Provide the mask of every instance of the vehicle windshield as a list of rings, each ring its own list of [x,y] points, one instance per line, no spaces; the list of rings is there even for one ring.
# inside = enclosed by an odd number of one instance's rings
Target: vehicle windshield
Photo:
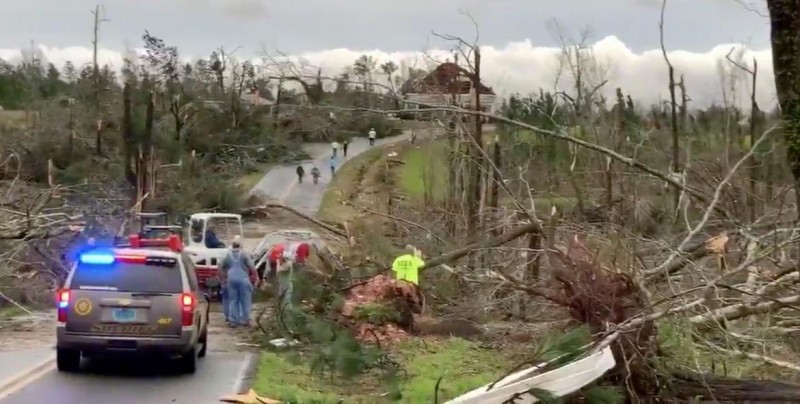
[[[131,263],[117,263],[110,265],[89,265],[79,264],[75,271],[70,285],[70,289],[107,290],[126,292],[167,293],[179,293],[183,291],[180,269],[179,265],[171,266],[137,264]]]
[[[240,222],[236,218],[216,217],[212,217],[207,220],[206,235],[206,244],[209,244],[209,236],[219,241],[223,246],[228,247],[231,243],[235,236],[243,236],[241,233]]]

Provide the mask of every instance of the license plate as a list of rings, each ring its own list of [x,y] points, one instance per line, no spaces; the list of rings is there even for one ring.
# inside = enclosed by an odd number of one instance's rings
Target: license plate
[[[132,322],[136,320],[136,312],[134,309],[126,308],[122,308],[118,309],[114,309],[112,313],[112,318],[113,316],[114,321],[121,322]]]

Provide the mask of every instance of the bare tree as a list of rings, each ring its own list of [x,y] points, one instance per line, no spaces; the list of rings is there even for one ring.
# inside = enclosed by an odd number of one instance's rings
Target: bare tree
[[[748,74],[751,78],[749,132],[749,138],[748,145],[752,145],[756,139],[757,122],[759,121],[759,116],[760,112],[756,98],[757,81],[758,73],[758,65],[757,60],[753,57],[753,63],[751,68],[731,58],[731,54],[735,50],[731,48],[731,51],[726,55],[726,59],[737,68]],[[749,164],[749,176],[748,180],[749,186],[749,194],[747,195],[748,207],[748,217],[751,222],[756,221],[757,200],[756,187],[759,164],[757,154],[754,153]]]
[[[667,0],[663,0],[662,2],[659,26],[661,50],[665,61],[668,67],[668,77],[670,100],[670,123],[672,138],[672,171],[675,176],[680,176],[681,171],[680,152],[680,129],[678,125],[678,120],[676,96],[676,85],[674,68],[669,59],[664,42],[664,16],[667,4]],[[677,190],[673,196],[673,205],[675,210],[676,218],[680,211],[680,194]]]
[[[92,68],[93,88],[93,99],[96,117],[95,151],[98,156],[102,154],[102,137],[103,121],[101,108],[100,95],[101,91],[100,72],[98,61],[98,40],[100,24],[111,20],[105,18],[101,15],[102,9],[98,4],[92,12],[94,17],[93,28],[93,38],[92,42],[93,50]]]

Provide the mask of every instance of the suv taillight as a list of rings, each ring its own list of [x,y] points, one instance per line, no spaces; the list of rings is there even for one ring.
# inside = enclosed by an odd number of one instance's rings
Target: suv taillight
[[[67,319],[67,313],[69,305],[70,295],[70,291],[67,289],[60,289],[57,293],[57,319],[59,323],[65,323]]]
[[[189,293],[185,293],[181,295],[182,324],[182,326],[192,326],[194,322],[194,312],[196,301],[194,295]]]

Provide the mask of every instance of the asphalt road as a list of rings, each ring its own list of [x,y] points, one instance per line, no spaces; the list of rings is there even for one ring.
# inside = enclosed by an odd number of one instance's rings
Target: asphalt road
[[[195,404],[218,403],[221,396],[232,393],[241,388],[241,380],[251,376],[253,360],[247,353],[215,350],[211,336],[208,356],[200,361],[198,371],[192,375],[179,374],[172,361],[145,362],[130,359],[84,361],[82,372],[73,374],[57,372],[52,365],[34,376],[30,376],[31,381],[7,395],[7,391],[0,391],[0,404],[42,404],[56,402],[60,404],[112,403],[116,404],[161,403],[190,403]],[[331,151],[329,144],[310,144],[305,146],[307,153],[314,159],[275,167],[268,172],[250,193],[261,193],[313,216],[319,208],[325,189],[331,178],[329,162]],[[0,385],[55,353],[51,346],[38,349],[0,352]],[[370,148],[367,138],[356,138],[351,141],[346,159],[340,152],[337,161],[337,169],[347,161]],[[298,184],[295,172],[297,164],[302,164],[308,174],[315,164],[323,174],[318,185],[313,185],[309,174],[302,184]],[[408,138],[409,132],[399,136],[377,140],[376,146],[392,143]]]
[[[305,150],[313,159],[274,167],[252,188],[251,193],[258,193],[279,201],[309,215],[316,215],[326,188],[331,179],[331,175],[329,161],[332,151],[329,143],[316,143],[305,145]],[[348,153],[345,159],[340,148],[337,155],[337,169],[341,167],[346,161],[370,149],[368,138],[353,138],[348,148]],[[377,140],[375,147],[400,141],[408,138],[410,131],[402,135]],[[310,174],[311,168],[316,165],[320,169],[321,177],[318,184],[313,184]],[[302,184],[298,183],[296,169],[299,164],[303,164],[306,174]]]
[[[195,404],[218,403],[221,396],[233,392],[247,365],[246,353],[223,353],[209,352],[208,356],[201,360],[198,370],[194,375],[184,375],[177,371],[173,362],[164,361],[154,362],[140,362],[132,360],[95,360],[90,362],[84,361],[82,372],[73,374],[61,373],[53,369],[34,381],[1,400],[1,404],[43,404],[56,402],[60,404],[110,403],[121,404],[150,403],[190,403]]]

